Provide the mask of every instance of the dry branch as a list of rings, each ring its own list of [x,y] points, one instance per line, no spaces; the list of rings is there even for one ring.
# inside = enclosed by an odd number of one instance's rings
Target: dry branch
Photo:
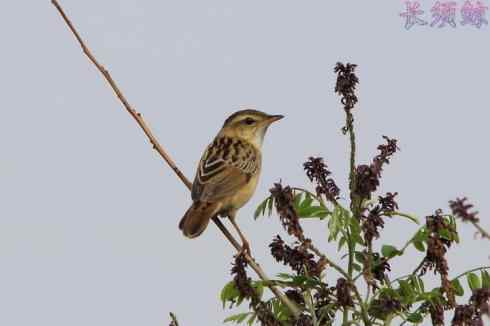
[[[109,84],[127,111],[136,121],[148,138],[153,147],[160,155],[190,191],[192,184],[185,176],[177,166],[170,156],[166,152],[153,134],[148,126],[143,119],[140,113],[133,109],[123,94],[120,90],[108,71],[104,66],[100,64],[88,48],[60,5],[57,0],[51,0],[52,3],[60,14],[80,45],[84,53],[100,72]],[[276,297],[282,301],[291,311],[296,318],[300,315],[300,309],[291,301],[275,286],[269,284],[269,287]],[[237,251],[240,251],[241,246],[217,217],[213,217],[213,221]],[[245,257],[248,263],[261,279],[269,283],[269,279],[265,273],[250,255],[246,254]]]

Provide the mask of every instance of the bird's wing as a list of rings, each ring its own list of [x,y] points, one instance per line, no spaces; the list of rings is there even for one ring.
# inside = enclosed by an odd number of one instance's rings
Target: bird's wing
[[[260,154],[254,146],[242,140],[226,137],[218,137],[213,143],[208,146],[200,161],[197,171],[192,190],[192,197],[194,201],[202,200],[200,201],[212,202],[234,194],[240,189],[247,184],[254,174],[258,172],[260,164]]]

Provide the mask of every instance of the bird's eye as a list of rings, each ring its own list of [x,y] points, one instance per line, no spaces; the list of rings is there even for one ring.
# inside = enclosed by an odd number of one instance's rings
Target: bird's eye
[[[256,121],[252,118],[249,117],[245,119],[244,122],[245,124],[249,125],[253,125]]]

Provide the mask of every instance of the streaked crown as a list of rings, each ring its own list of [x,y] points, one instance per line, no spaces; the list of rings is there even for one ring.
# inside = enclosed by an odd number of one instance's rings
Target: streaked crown
[[[240,110],[230,115],[225,121],[223,126],[231,125],[232,124],[243,120],[244,121],[248,118],[254,119],[256,121],[261,121],[266,119],[270,116],[269,115],[263,112],[257,110],[251,109],[243,109],[245,110]]]
[[[270,124],[284,117],[281,115],[270,115],[260,111],[252,109],[246,109],[235,112],[225,120],[222,130],[219,134],[231,137],[238,137],[246,140],[259,147],[261,146],[265,134]]]

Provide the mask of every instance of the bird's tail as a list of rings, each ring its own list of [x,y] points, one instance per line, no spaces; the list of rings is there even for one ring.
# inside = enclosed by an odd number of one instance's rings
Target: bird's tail
[[[190,238],[194,238],[200,235],[206,228],[211,218],[216,215],[221,207],[221,203],[208,203],[199,201],[195,201],[192,205],[187,211],[181,220],[179,224],[179,229],[181,229],[186,237]]]

